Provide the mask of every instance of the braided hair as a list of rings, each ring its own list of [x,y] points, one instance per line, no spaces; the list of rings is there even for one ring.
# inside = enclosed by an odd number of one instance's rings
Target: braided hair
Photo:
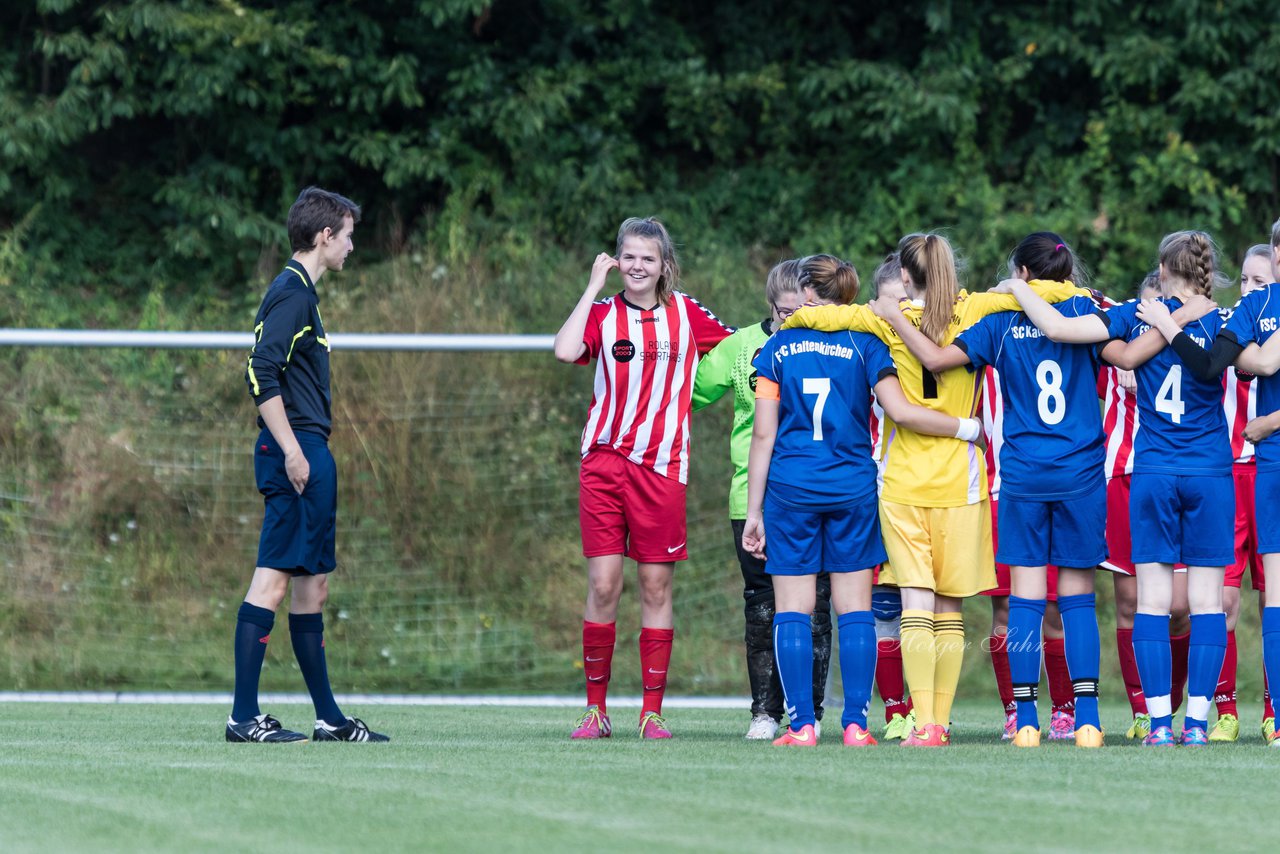
[[[1211,237],[1203,231],[1188,230],[1169,234],[1162,241],[1159,248],[1159,259],[1166,275],[1184,282],[1197,294],[1210,297],[1219,280],[1217,251]]]

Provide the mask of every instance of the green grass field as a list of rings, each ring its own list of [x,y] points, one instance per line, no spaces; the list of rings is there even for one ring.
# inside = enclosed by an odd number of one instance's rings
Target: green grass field
[[[814,750],[782,749],[742,740],[745,712],[668,710],[676,740],[640,743],[632,733],[633,708],[613,712],[617,734],[608,742],[576,743],[568,741],[574,710],[549,708],[382,707],[352,710],[395,737],[391,745],[228,745],[221,739],[224,710],[212,706],[0,704],[0,851],[375,851],[452,850],[759,851],[856,850],[908,851],[1003,850],[1261,850],[1274,845],[1277,821],[1264,799],[1273,793],[1280,751],[1264,748],[1249,711],[1241,743],[1200,749],[1144,749],[1122,741],[1126,708],[1105,708],[1108,746],[1101,751],[1081,751],[1062,743],[1022,752],[999,742],[990,704],[968,703],[957,707],[954,747],[939,751],[904,750],[892,745],[861,751],[843,749],[833,713],[827,741]],[[271,708],[289,727],[311,721],[309,707]]]

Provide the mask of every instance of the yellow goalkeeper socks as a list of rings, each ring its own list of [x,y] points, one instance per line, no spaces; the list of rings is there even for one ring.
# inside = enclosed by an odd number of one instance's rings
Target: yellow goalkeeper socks
[[[936,657],[936,667],[934,675],[934,703],[937,722],[949,726],[951,709],[960,675],[964,656],[964,627],[962,615],[956,612],[934,614]]]
[[[936,723],[934,712],[935,705],[934,692],[936,659],[934,617],[930,611],[906,609],[901,614],[900,634],[903,669],[916,717],[916,726],[921,727],[929,723]]]

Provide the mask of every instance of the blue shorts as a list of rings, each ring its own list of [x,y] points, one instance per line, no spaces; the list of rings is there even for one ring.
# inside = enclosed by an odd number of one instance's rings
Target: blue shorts
[[[762,509],[766,536],[766,571],[772,575],[814,575],[822,571],[837,573],[870,569],[887,560],[880,529],[878,504],[875,494],[870,495],[864,504],[853,507],[822,511],[783,504],[766,493]]]
[[[310,466],[309,480],[301,496],[295,491],[286,474],[284,455],[269,430],[262,429],[255,445],[254,463],[256,484],[264,499],[265,509],[256,566],[274,569],[296,576],[330,573],[335,569],[335,544],[337,477],[336,466],[324,436],[298,430],[295,435]]]
[[[998,542],[995,561],[1006,565],[1034,567],[1048,565],[1081,569],[1094,568],[1107,558],[1106,533],[1107,495],[1105,481],[1099,480],[1097,488],[1080,496],[1056,501],[1042,501],[1014,496],[1002,490],[997,510]]]
[[[1268,511],[1256,513],[1257,554],[1280,553],[1280,512],[1273,513]],[[1280,507],[1280,470],[1270,470],[1258,469],[1256,473],[1255,486],[1255,508],[1265,508]],[[1258,575],[1255,569],[1255,589]]]
[[[1135,472],[1131,479],[1130,518],[1133,563],[1159,563],[1214,567],[1231,565],[1234,561],[1234,539],[1235,507],[1234,482],[1232,474],[1183,476],[1148,472]]]

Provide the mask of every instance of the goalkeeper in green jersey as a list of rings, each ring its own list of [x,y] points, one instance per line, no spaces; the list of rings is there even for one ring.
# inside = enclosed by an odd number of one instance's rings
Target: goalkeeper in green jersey
[[[800,283],[801,259],[780,262],[770,272],[764,289],[770,315],[760,323],[744,326],[718,344],[699,364],[693,391],[693,408],[696,412],[733,390],[734,416],[730,439],[730,456],[734,469],[729,496],[730,521],[744,584],[745,636],[747,667],[752,699],[752,719],[745,738],[767,740],[773,738],[783,713],[783,695],[775,665],[772,630],[775,608],[773,584],[763,562],[743,550],[741,544],[747,505],[747,464],[754,419],[756,373],[751,363],[771,334],[804,302],[804,288]],[[813,673],[813,695],[816,718],[821,720],[831,652],[830,581],[825,572],[818,577],[816,605],[812,622],[814,658]]]

